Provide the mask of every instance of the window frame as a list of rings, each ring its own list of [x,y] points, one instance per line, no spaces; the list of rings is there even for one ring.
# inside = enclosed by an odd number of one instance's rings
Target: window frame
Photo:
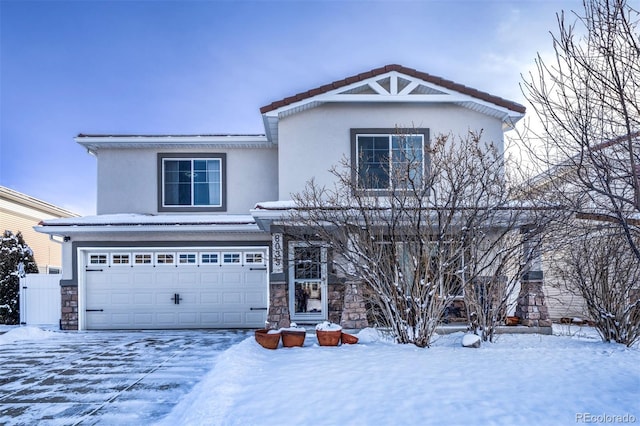
[[[423,136],[422,155],[422,168],[423,184],[429,168],[430,158],[428,154],[428,149],[430,145],[429,132],[429,128],[413,128],[409,129],[395,128],[350,128],[351,150],[351,182],[354,190],[373,195],[388,195],[390,192],[391,175],[389,178],[389,186],[386,188],[369,188],[360,186],[360,180],[358,140],[358,136],[387,136],[389,139],[389,153],[393,151],[392,142],[392,136]],[[393,158],[390,154],[388,163],[393,164]],[[396,186],[395,190],[403,190]]]
[[[158,177],[157,178],[157,184],[158,212],[218,212],[227,210],[227,200],[226,196],[227,192],[226,153],[193,153],[189,154],[169,153],[158,153],[157,166]],[[196,205],[165,205],[165,160],[191,161],[200,160],[216,160],[220,161],[220,205],[210,205],[206,206]],[[193,195],[194,182],[192,180],[191,185],[191,190]]]

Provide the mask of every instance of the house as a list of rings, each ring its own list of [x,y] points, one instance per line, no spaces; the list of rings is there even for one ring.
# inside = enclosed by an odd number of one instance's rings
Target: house
[[[588,251],[580,244],[588,240],[588,246],[597,247],[607,240],[603,237],[617,229],[619,233],[626,227],[630,235],[637,239],[640,229],[640,223],[638,219],[639,193],[638,153],[640,146],[640,131],[593,141],[582,141],[577,153],[565,159],[532,179],[531,187],[536,188],[541,197],[546,197],[563,208],[560,220],[568,226],[562,233],[547,236],[546,249],[542,256],[546,273],[544,290],[547,296],[550,317],[555,320],[569,321],[574,319],[597,319],[593,301],[602,296],[596,290],[590,305],[576,286],[576,270],[568,267],[575,264],[575,258],[588,258],[591,265],[599,265],[593,257],[598,250]],[[598,277],[611,276],[608,286],[603,287],[605,293],[628,294],[632,304],[637,297],[638,285],[632,268],[626,265],[633,262],[633,250],[626,240],[622,242],[632,260],[622,260],[623,268],[614,268],[617,259],[612,249],[606,251],[607,274]],[[615,275],[618,269],[624,270],[624,276]],[[588,137],[597,138],[592,132]],[[572,271],[572,275],[566,275],[568,270]]]
[[[16,234],[21,231],[25,241],[33,251],[40,274],[57,274],[61,272],[62,258],[60,241],[54,241],[46,235],[37,232],[32,228],[44,220],[77,217],[78,215],[62,208],[0,185],[0,221],[2,227],[1,231],[8,230]]]
[[[371,149],[372,140],[390,140],[397,127],[418,128],[417,145],[422,151],[432,136],[441,133],[464,134],[475,128],[502,149],[504,133],[525,114],[522,105],[401,65],[388,65],[279,100],[261,108],[265,135],[113,135],[79,134],[74,140],[97,158],[97,216],[43,221],[37,231],[64,238],[64,274],[61,284],[63,329],[131,329],[264,327],[265,321],[273,323],[335,321],[347,326],[362,325],[361,304],[343,302],[353,295],[332,275],[327,248],[288,240],[274,223],[290,206],[291,195],[302,191],[311,177],[319,184],[331,184],[333,176],[327,171],[344,156],[353,158],[358,150]],[[299,276],[294,270],[305,265],[315,266]],[[295,295],[303,290],[305,297]]]

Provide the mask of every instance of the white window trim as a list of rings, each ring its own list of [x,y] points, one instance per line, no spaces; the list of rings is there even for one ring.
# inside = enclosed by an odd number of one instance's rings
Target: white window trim
[[[221,253],[217,251],[203,251],[199,252],[199,257],[198,259],[199,265],[207,266],[214,265],[221,265]],[[216,257],[216,262],[204,262],[201,257],[205,255],[211,256],[215,255]]]
[[[177,257],[175,252],[156,252],[154,258],[155,262],[154,265],[162,267],[169,266],[173,266],[177,265]],[[163,262],[162,264],[159,260],[160,255],[161,256],[172,256],[173,262],[169,263]]]
[[[125,266],[130,267],[133,263],[133,258],[131,254],[132,253],[124,252],[112,252],[110,255],[110,266],[119,267],[123,267]],[[128,258],[128,262],[126,263],[117,263],[113,260],[115,256],[127,256]]]

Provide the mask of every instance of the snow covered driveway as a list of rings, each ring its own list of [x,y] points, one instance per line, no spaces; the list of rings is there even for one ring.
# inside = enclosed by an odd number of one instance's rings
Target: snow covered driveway
[[[183,396],[214,367],[217,356],[224,350],[247,337],[247,332],[213,331],[70,332],[49,332],[36,329],[39,333],[49,333],[41,339],[26,335],[27,340],[5,341],[12,332],[0,336],[0,425],[37,424],[41,425],[148,424],[164,417]]]

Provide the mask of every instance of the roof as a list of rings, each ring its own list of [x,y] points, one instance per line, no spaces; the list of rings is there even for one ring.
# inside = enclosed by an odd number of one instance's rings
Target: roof
[[[181,149],[188,148],[209,148],[213,149],[226,148],[271,148],[273,145],[264,134],[215,134],[193,135],[140,135],[124,134],[120,135],[114,134],[86,134],[80,133],[74,140],[90,151],[96,151],[102,148],[177,148]]]
[[[258,228],[253,217],[249,215],[208,215],[200,214],[196,215],[174,214],[145,214],[123,213],[69,218],[42,220],[36,228],[36,231],[54,235],[68,235],[76,233],[119,233],[146,232],[204,232],[208,231],[225,232],[259,232]]]
[[[77,217],[77,214],[62,208],[36,198],[3,186],[0,186],[0,199],[4,199],[13,203],[17,204],[46,213],[53,216],[62,217]]]
[[[378,76],[394,71],[416,78],[435,85],[467,95],[493,104],[521,114],[525,114],[526,108],[522,105],[490,94],[449,80],[397,64],[391,64],[336,81],[283,99],[262,107],[260,111],[264,114],[285,106],[337,89]]]
[[[522,105],[452,81],[410,68],[395,64],[391,64],[336,81],[274,102],[261,108],[266,134],[270,141],[278,144],[278,122],[283,117],[330,102],[390,102],[432,104],[441,104],[446,103],[458,105],[496,118],[502,121],[504,129],[511,129],[524,115],[526,108]]]

